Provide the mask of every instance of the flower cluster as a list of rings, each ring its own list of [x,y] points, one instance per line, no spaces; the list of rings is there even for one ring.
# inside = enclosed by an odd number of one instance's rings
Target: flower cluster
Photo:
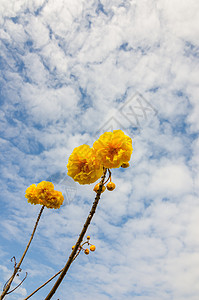
[[[111,169],[112,168],[127,167],[133,150],[132,145],[132,139],[124,134],[123,130],[115,130],[112,132],[106,132],[100,136],[98,140],[94,142],[92,149],[87,145],[82,145],[74,149],[69,159],[67,166],[68,172],[67,174],[73,178],[73,179],[81,184],[88,184],[93,183],[101,177],[103,172],[103,168]]]
[[[119,168],[123,163],[127,163],[130,160],[133,149],[132,146],[132,139],[124,134],[121,130],[116,130],[112,132],[106,132],[100,136],[98,140],[94,142],[93,147],[95,149],[97,157],[98,157],[105,168]]]
[[[67,167],[68,169],[68,175],[72,177],[73,179],[81,184],[89,184],[94,182],[103,175],[103,167],[100,163],[99,159],[96,157],[96,153],[93,148],[91,148],[87,145],[84,144],[74,149],[69,159]]]
[[[91,252],[90,251],[94,252],[96,249],[95,245],[91,244],[90,241],[90,236],[87,236],[87,241],[86,241],[79,246],[78,251],[75,258],[79,255],[79,253],[83,250],[86,255],[87,255]],[[86,244],[90,245],[90,250],[87,248],[82,247]],[[76,245],[72,246],[72,250],[76,247],[74,246]]]
[[[54,186],[51,182],[43,181],[36,186],[37,185],[33,184],[27,188],[25,196],[28,200],[29,203],[33,204],[37,204],[44,205],[48,208],[55,208],[53,209],[61,208],[59,207],[63,204],[64,198],[61,192],[54,190]]]

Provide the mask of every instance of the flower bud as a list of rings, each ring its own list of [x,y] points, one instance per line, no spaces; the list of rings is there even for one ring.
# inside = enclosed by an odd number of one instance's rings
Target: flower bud
[[[95,245],[91,245],[90,248],[91,251],[95,251],[96,248]]]
[[[97,184],[96,184],[93,190],[94,191],[97,193],[99,189],[100,183],[99,183]],[[102,194],[105,190],[106,188],[103,184],[102,189]]]
[[[89,253],[89,249],[87,247],[84,252],[87,256]]]
[[[128,168],[129,167],[129,163],[127,162],[125,163],[124,163],[120,166],[123,168]]]
[[[110,191],[113,191],[114,190],[116,186],[113,182],[109,182],[106,187],[108,187],[106,188]]]

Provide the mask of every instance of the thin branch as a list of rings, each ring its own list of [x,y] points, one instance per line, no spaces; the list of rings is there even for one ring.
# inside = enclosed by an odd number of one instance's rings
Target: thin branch
[[[47,281],[39,287],[28,296],[23,300],[25,300],[29,299],[31,297],[38,291],[52,280],[58,275],[62,272],[63,269],[62,269],[59,271],[54,275]]]
[[[48,280],[34,291],[23,300],[26,300],[30,298],[38,291],[46,285],[58,275],[63,271],[63,268],[59,271]],[[82,246],[75,255],[73,259],[73,261],[75,260],[80,253],[82,249]],[[86,243],[88,242],[86,242],[81,245],[84,245]]]
[[[104,183],[105,185],[109,180],[109,178],[111,182],[111,172],[109,168],[108,171],[109,175],[107,179]]]
[[[46,300],[47,300],[51,299],[54,294],[61,283],[67,272],[71,264],[76,256],[76,254],[79,248],[85,234],[91,221],[93,216],[95,212],[102,192],[102,188],[105,180],[107,169],[104,169],[104,173],[101,179],[100,183],[99,188],[94,201],[90,212],[88,216],[81,232],[74,248],[70,255],[68,260],[61,273],[59,277],[51,290],[45,299]]]
[[[19,270],[25,256],[31,243],[33,238],[40,219],[40,218],[45,206],[43,205],[40,211],[32,233],[30,239],[22,256],[19,262],[16,267],[16,260],[14,257],[15,261],[15,264],[13,273],[9,280],[4,288],[4,289],[0,297],[0,300],[2,300],[8,292],[13,281],[16,275]]]
[[[26,274],[22,281],[13,289],[10,291],[6,293],[9,294],[13,292],[15,290],[24,282],[27,277],[28,273],[26,271]]]

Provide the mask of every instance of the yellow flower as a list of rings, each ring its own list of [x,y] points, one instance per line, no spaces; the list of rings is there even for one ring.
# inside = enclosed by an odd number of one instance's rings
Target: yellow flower
[[[28,198],[28,202],[30,202],[32,204],[37,204],[44,205],[48,208],[55,208],[53,209],[61,208],[59,207],[63,204],[64,198],[61,192],[57,191],[54,190],[54,186],[51,182],[43,181],[36,186],[35,184],[34,184],[27,188],[25,197]]]
[[[26,193],[25,196],[28,200],[29,203],[36,205],[36,204],[40,204],[39,200],[37,196],[37,191],[36,186],[37,185],[33,184],[31,186],[26,189]]]
[[[67,174],[75,180],[81,184],[89,184],[94,182],[100,178],[102,176],[103,172],[103,167],[100,162],[96,157],[96,154],[93,148],[90,148],[87,144],[86,146],[85,144],[75,148],[69,158],[67,166],[68,172]]]
[[[97,157],[101,162],[105,168],[116,168],[120,167],[123,163],[127,163],[130,160],[133,149],[132,146],[132,140],[130,137],[126,136],[122,130],[115,130],[112,132],[106,132],[100,136],[100,137],[95,143],[94,141],[93,148],[95,149]]]
[[[63,204],[64,198],[61,192],[57,191],[54,190],[54,186],[51,182],[43,181],[37,185],[37,195],[40,201],[40,204],[44,205],[48,208],[55,208],[53,209],[61,208],[59,207]]]
[[[55,191],[51,191],[51,193],[41,201],[43,205],[44,205],[48,208],[49,208],[53,209],[52,208],[56,209],[60,208],[60,207],[62,204],[64,200],[64,198],[61,192],[57,191],[53,190]]]
[[[38,184],[37,185],[37,196],[40,200],[41,201],[45,201],[45,199],[47,199],[51,194],[53,190],[54,192],[54,186],[51,182],[43,181]]]

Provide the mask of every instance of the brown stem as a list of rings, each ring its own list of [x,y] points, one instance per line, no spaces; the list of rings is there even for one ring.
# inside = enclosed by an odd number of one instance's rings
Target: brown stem
[[[36,222],[31,236],[29,241],[23,254],[17,266],[14,266],[14,269],[13,273],[5,287],[0,297],[0,300],[2,300],[6,295],[18,271],[19,270],[23,260],[27,252],[33,238],[39,221],[42,213],[44,209],[45,206],[43,205],[40,211]]]
[[[105,185],[109,180],[109,178],[111,182],[111,172],[109,168],[108,171],[109,175],[107,179],[104,183]]]
[[[28,273],[26,271],[26,274],[22,281],[13,289],[10,291],[6,293],[9,294],[13,292],[15,290],[24,282],[27,277]]]
[[[88,216],[81,232],[73,250],[70,255],[68,260],[61,273],[59,277],[51,290],[45,299],[46,300],[47,300],[51,299],[54,294],[61,283],[67,272],[76,254],[81,243],[86,232],[94,214],[99,201],[102,190],[103,185],[106,175],[107,169],[104,169],[104,173],[101,179],[98,191],[94,201],[90,212]]]
[[[64,270],[62,269],[59,271],[48,280],[34,291],[23,300],[25,300],[29,299],[31,297],[38,291],[52,280]],[[79,254],[81,250],[78,250],[78,251],[74,257],[73,260],[74,261]]]
[[[63,269],[62,269],[59,271],[48,280],[43,284],[39,287],[37,289],[24,299],[25,300],[26,300],[30,298],[32,296],[39,290],[47,284],[52,280],[58,275],[62,272]]]

